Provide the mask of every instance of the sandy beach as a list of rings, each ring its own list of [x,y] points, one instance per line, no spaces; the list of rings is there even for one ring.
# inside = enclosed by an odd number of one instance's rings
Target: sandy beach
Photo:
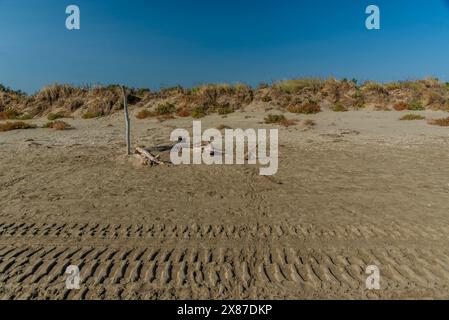
[[[408,111],[377,111],[323,112],[313,115],[288,114],[289,119],[299,119],[298,124],[286,128],[262,123],[268,111],[246,110],[223,116],[211,115],[201,119],[204,128],[213,128],[223,125],[233,128],[279,128],[279,171],[272,177],[259,176],[256,166],[250,165],[140,166],[125,156],[124,122],[122,112],[97,119],[63,119],[76,129],[63,131],[45,129],[21,130],[0,133],[0,297],[20,299],[247,299],[326,299],[449,298],[449,128],[429,125],[426,121],[398,121]],[[192,128],[192,118],[178,118],[162,122],[152,119],[137,120],[133,109],[132,122],[132,144],[149,147],[167,144],[173,128]],[[67,290],[65,269],[70,265],[79,265],[82,280],[80,290]],[[368,265],[379,266],[381,290],[366,290],[366,270]],[[419,111],[429,119],[447,117],[444,111]],[[43,118],[29,121],[42,126],[47,120]],[[315,126],[303,125],[306,119],[314,120]]]

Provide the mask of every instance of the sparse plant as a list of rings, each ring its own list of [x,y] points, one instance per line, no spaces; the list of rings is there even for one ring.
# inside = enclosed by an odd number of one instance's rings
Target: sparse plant
[[[179,117],[189,117],[191,113],[186,109],[185,108],[181,108],[176,111],[176,115]]]
[[[261,100],[262,100],[262,102],[268,103],[272,101],[272,98],[268,95],[264,95],[266,96],[263,96]]]
[[[282,121],[286,120],[285,116],[283,115],[276,115],[270,114],[264,118],[264,119],[265,124],[271,124],[280,123]]]
[[[16,117],[17,120],[29,120],[33,119],[33,116],[29,114],[23,114],[21,115]]]
[[[305,121],[304,119],[304,125],[308,127],[311,127],[316,126],[316,122],[314,120],[310,119],[306,119]]]
[[[217,126],[217,129],[220,130],[228,129],[232,129],[232,128],[226,125],[222,124],[221,124]]]
[[[331,109],[335,112],[347,112],[348,110],[347,108],[340,103],[338,103]]]
[[[150,117],[154,117],[155,115],[155,113],[149,110],[144,109],[146,110],[141,110],[136,116],[137,119],[145,119]]]
[[[37,126],[33,124],[26,123],[22,121],[18,121],[14,122],[7,122],[3,124],[0,124],[0,131],[2,132],[15,130],[26,129],[32,129],[37,128]]]
[[[428,124],[435,125],[444,127],[448,127],[449,125],[449,117],[446,118],[436,119],[429,120]]]
[[[53,121],[58,119],[65,118],[65,114],[62,112],[58,112],[56,113],[49,113],[47,117],[48,120]]]
[[[174,105],[170,103],[166,103],[164,104],[158,105],[155,110],[155,115],[158,116],[166,115],[174,113],[176,109]]]
[[[280,121],[279,120],[279,124],[285,127],[288,127],[293,126],[298,124],[298,120],[292,119],[285,119]]]
[[[321,112],[321,109],[319,105],[315,102],[313,102],[311,101],[301,105],[292,105],[287,108],[288,111],[292,113],[309,114],[315,114]]]
[[[51,128],[57,130],[69,130],[74,128],[69,124],[63,121],[59,120],[52,122],[47,122],[44,126],[43,124],[43,128]]]
[[[409,110],[414,111],[424,111],[425,109],[425,107],[418,101],[413,101],[410,105],[410,106]]]
[[[7,110],[0,112],[0,119],[5,120],[9,120],[16,119],[19,115],[19,114],[16,110],[12,109],[7,109]]]
[[[400,118],[400,120],[405,121],[422,120],[426,119],[425,118],[424,116],[413,114],[407,114]]]
[[[98,118],[102,116],[102,113],[97,111],[98,112],[94,112],[88,111],[82,115],[82,118],[85,119],[89,119]]]
[[[405,102],[401,102],[403,101],[396,103],[393,107],[394,110],[399,111],[410,110],[410,105]]]
[[[205,117],[206,115],[206,111],[204,107],[202,106],[198,106],[200,107],[195,107],[191,112],[191,116],[196,119]]]
[[[229,106],[224,106],[219,108],[218,107],[217,111],[219,115],[224,115],[229,114],[234,112],[235,110]]]
[[[174,119],[175,117],[171,114],[166,114],[158,116],[157,117],[157,118],[159,122],[163,122]]]

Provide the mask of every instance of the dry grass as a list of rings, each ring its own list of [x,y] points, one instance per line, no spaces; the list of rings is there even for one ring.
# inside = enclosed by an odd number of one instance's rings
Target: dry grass
[[[449,117],[446,118],[436,119],[429,120],[428,123],[432,125],[435,125],[444,127],[448,127],[449,125]]]
[[[50,122],[46,123],[43,127],[44,128],[51,128],[53,129],[62,131],[63,130],[69,130],[74,128],[69,124],[63,121],[57,120],[59,121]]]
[[[136,116],[137,119],[145,119],[150,117],[154,117],[155,116],[154,112],[144,109],[146,110],[141,110]]]
[[[168,115],[174,113],[176,109],[174,105],[170,103],[166,103],[164,104],[158,105],[155,110],[155,115],[158,116]]]
[[[195,107],[191,112],[191,116],[196,119],[202,118],[206,116],[207,115],[206,108],[204,107]]]
[[[285,116],[283,115],[274,115],[270,114],[264,118],[264,123],[267,124],[273,124],[280,123],[282,121],[286,120]]]
[[[181,108],[176,111],[176,115],[179,117],[189,117],[191,113],[191,111],[190,113],[187,109]]]
[[[292,119],[285,119],[281,121],[280,120],[279,124],[285,127],[288,127],[293,126],[298,124],[298,120]]]
[[[218,114],[220,115],[224,115],[232,113],[235,111],[232,107],[228,106],[223,106],[225,107],[221,107],[217,109]]]
[[[307,102],[307,103],[300,105],[292,105],[287,108],[288,111],[292,113],[307,114],[315,114],[321,112],[321,108],[320,107],[317,103],[313,102]]]
[[[410,107],[409,104],[408,104],[404,102],[400,102],[396,103],[393,107],[394,110],[399,111],[409,110]]]
[[[282,81],[276,84],[275,83],[275,87],[281,90],[282,92],[290,94],[299,92],[304,89],[310,89],[314,91],[318,91],[322,88],[324,83],[323,80],[319,79],[309,78],[311,79],[298,79],[288,80]]]
[[[216,129],[220,130],[231,129],[232,129],[231,127],[223,124],[221,124],[217,126]]]
[[[57,120],[58,119],[65,118],[65,113],[63,112],[58,112],[56,113],[52,113],[48,114],[47,119],[51,121]]]
[[[174,119],[176,118],[171,114],[167,114],[163,115],[157,116],[157,120],[160,122],[163,122]]]
[[[334,112],[347,112],[348,110],[348,108],[347,108],[341,104],[339,103],[335,105],[332,109]]]
[[[22,121],[17,121],[15,122],[7,122],[3,124],[0,124],[0,132],[4,132],[8,131],[24,129],[33,129],[38,127],[35,125],[26,123]]]
[[[407,114],[400,118],[400,120],[405,121],[421,120],[425,120],[425,117],[421,116],[422,115],[411,114]]]
[[[19,115],[20,114],[16,111],[12,109],[10,109],[0,112],[0,120],[9,120],[16,119]]]
[[[85,113],[82,116],[83,119],[89,119],[98,118],[102,116],[101,112],[91,112],[89,111]]]
[[[305,121],[304,119],[304,125],[308,127],[311,127],[316,126],[316,122],[314,120],[310,119],[306,119]]]

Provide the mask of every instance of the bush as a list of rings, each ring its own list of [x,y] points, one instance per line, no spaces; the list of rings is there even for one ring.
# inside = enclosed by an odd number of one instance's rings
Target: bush
[[[285,119],[280,121],[279,120],[279,124],[285,127],[289,127],[295,125],[297,125],[298,121],[293,119]]]
[[[47,119],[51,121],[58,120],[56,119],[64,118],[65,116],[63,112],[58,112],[56,113],[52,113],[48,114]]]
[[[9,109],[2,112],[0,112],[0,119],[4,120],[8,120],[15,119],[19,116],[19,113],[16,111],[12,109]]]
[[[33,118],[33,116],[29,114],[23,114],[19,116],[16,118],[19,120],[29,120]]]
[[[426,118],[420,115],[410,114],[406,114],[408,115],[404,115],[401,119],[400,117],[400,120],[410,121],[417,120],[423,120]]]
[[[37,127],[36,125],[26,123],[22,121],[18,121],[16,122],[7,122],[3,124],[0,124],[0,131],[2,132],[14,130],[25,129],[33,129]]]
[[[393,108],[394,110],[399,111],[409,110],[410,106],[407,103],[403,102],[399,102],[397,103],[393,106]]]
[[[272,101],[272,98],[269,96],[267,95],[261,98],[262,102],[268,103]]]
[[[273,115],[271,114],[264,118],[264,120],[265,124],[269,124],[280,123],[281,121],[285,121],[286,119],[284,115]]]
[[[170,103],[166,103],[156,107],[155,111],[155,115],[158,116],[166,115],[174,113],[176,109],[174,105]]]
[[[198,119],[206,116],[206,111],[204,107],[195,107],[191,112],[191,116],[196,119]]]
[[[439,119],[434,119],[429,121],[429,124],[433,125],[442,126],[446,127],[449,126],[449,117],[445,118]]]
[[[304,125],[308,127],[311,127],[316,126],[316,122],[315,121],[311,119],[306,119],[308,120],[304,120]]]
[[[150,117],[154,117],[155,115],[154,113],[148,110],[141,110],[136,116],[137,119],[145,119]]]
[[[52,128],[56,130],[66,130],[73,129],[73,127],[69,124],[63,121],[58,121],[60,120],[53,122],[49,122],[44,125],[43,128]]]
[[[414,111],[424,111],[425,109],[425,107],[418,101],[413,101],[410,106],[409,110]]]
[[[98,112],[91,112],[87,111],[89,112],[84,113],[82,116],[83,119],[90,119],[97,118],[102,116],[102,113],[97,111]]]
[[[234,109],[228,106],[224,106],[226,107],[219,107],[217,111],[219,115],[224,115],[229,114],[234,112]]]
[[[321,108],[320,107],[317,103],[313,102],[308,102],[302,105],[292,105],[287,108],[288,111],[292,113],[309,114],[315,114],[321,112]]]
[[[183,108],[181,108],[176,111],[176,115],[180,117],[189,117],[191,113],[187,110]]]
[[[346,107],[339,103],[337,104],[331,109],[335,112],[346,112],[349,110]]]

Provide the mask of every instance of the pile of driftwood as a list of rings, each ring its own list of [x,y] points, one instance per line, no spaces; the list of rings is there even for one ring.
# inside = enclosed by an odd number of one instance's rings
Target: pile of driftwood
[[[149,151],[146,149],[139,147],[135,148],[135,152],[134,156],[135,156],[141,160],[142,165],[152,165],[150,166],[159,165],[163,165],[167,164],[159,159],[159,155],[154,155]]]

